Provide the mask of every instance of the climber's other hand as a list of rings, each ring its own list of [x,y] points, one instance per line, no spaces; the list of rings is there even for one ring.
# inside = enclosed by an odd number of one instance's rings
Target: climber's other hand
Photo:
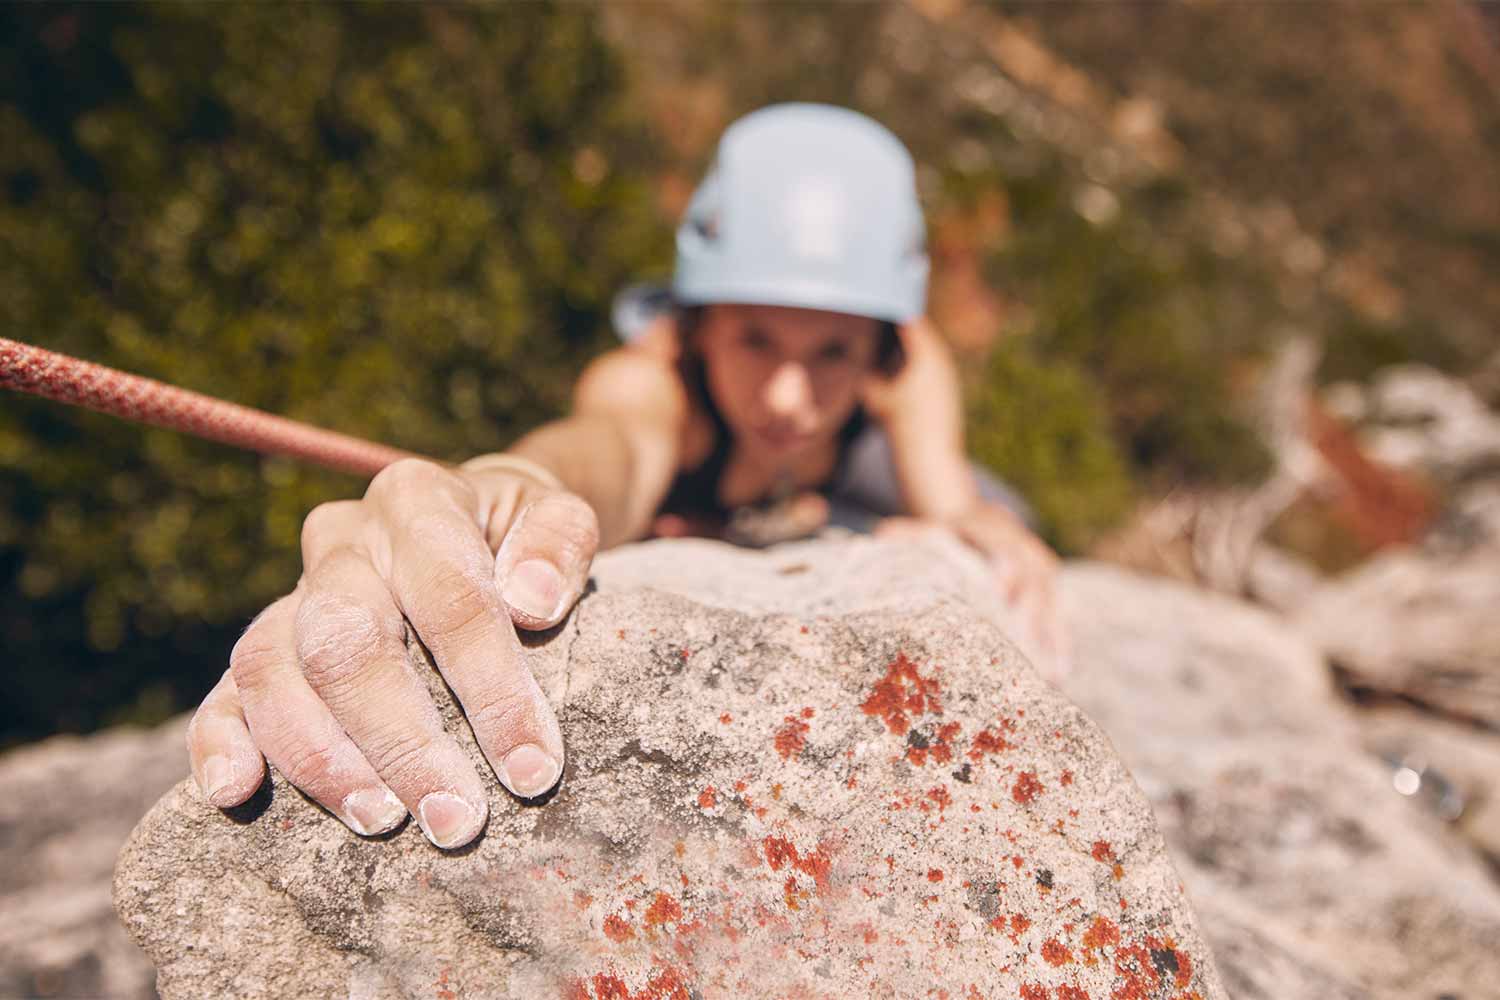
[[[1061,627],[1056,590],[1060,563],[1055,553],[1007,508],[983,500],[959,516],[941,522],[908,518],[886,518],[876,529],[884,537],[910,537],[931,531],[949,530],[984,555],[990,567],[993,579],[1011,615],[1013,641],[1042,673],[1054,681],[1067,673],[1069,660],[1065,633]]]

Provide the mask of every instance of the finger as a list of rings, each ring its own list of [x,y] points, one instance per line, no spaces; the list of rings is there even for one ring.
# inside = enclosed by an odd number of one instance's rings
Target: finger
[[[680,515],[672,514],[666,514],[656,517],[652,524],[652,535],[663,538],[682,538],[691,536],[691,526],[687,519]]]
[[[556,718],[526,664],[510,616],[495,579],[495,561],[478,527],[474,492],[454,476],[435,476],[417,464],[406,465],[407,484],[386,475],[401,462],[377,476],[369,495],[382,522],[387,526],[390,553],[388,583],[399,607],[431,650],[442,674],[462,704],[476,739],[502,783],[517,796],[534,797],[553,787],[563,770],[563,744]]]
[[[407,817],[407,809],[380,778],[309,685],[298,666],[293,625],[301,599],[297,593],[274,602],[251,625],[231,652],[231,670],[250,733],[272,763],[288,780],[362,836],[391,831]]]
[[[494,575],[515,625],[526,629],[541,629],[555,626],[578,599],[587,580],[588,571],[599,544],[599,526],[593,507],[574,494],[552,493],[528,504],[511,525],[495,558]]]
[[[874,534],[878,537],[897,539],[915,539],[924,537],[938,530],[932,523],[918,518],[899,516],[891,516],[880,519],[876,524]]]
[[[187,743],[192,774],[203,796],[216,807],[227,808],[241,804],[252,796],[264,778],[264,761],[249,731],[231,673],[227,670],[199,707],[187,728]]]
[[[990,552],[987,560],[995,586],[1006,604],[1014,609],[1025,595],[1026,578],[1015,556],[999,552]]]
[[[416,818],[433,844],[448,849],[466,844],[480,833],[488,814],[483,782],[456,742],[443,729],[441,719],[425,686],[412,667],[406,647],[404,622],[366,552],[348,546],[330,551],[306,578],[305,591],[292,623],[294,646],[306,681],[381,780]]]
[[[333,501],[320,504],[311,511],[304,520],[301,532],[301,544],[302,563],[304,567],[316,567],[330,551],[364,538],[371,519],[360,501]]]
[[[787,513],[791,535],[810,535],[827,525],[830,515],[830,506],[827,498],[817,492],[806,492],[797,496],[788,504]]]

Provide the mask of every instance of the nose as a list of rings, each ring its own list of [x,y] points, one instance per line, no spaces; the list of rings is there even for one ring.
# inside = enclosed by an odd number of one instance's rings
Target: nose
[[[803,417],[812,409],[813,395],[810,378],[804,365],[787,361],[776,370],[767,384],[765,392],[765,402],[770,413],[779,420],[796,420]]]

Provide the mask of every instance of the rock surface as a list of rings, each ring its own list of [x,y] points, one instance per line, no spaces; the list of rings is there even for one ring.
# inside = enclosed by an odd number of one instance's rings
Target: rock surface
[[[1458,549],[1435,544],[1384,553],[1308,592],[1291,619],[1335,665],[1346,673],[1352,686],[1412,699],[1435,711],[1500,731],[1500,583],[1500,538],[1488,538]]]
[[[1348,417],[1362,427],[1361,438],[1376,459],[1395,468],[1421,471],[1438,480],[1461,481],[1479,474],[1500,472],[1500,416],[1490,411],[1479,396],[1462,381],[1420,364],[1392,365],[1380,371],[1370,386],[1364,388],[1346,383],[1332,389]]]
[[[859,538],[751,553],[704,542],[652,543],[607,553],[596,562],[596,588],[563,626],[532,649],[534,670],[558,709],[571,753],[562,789],[543,806],[520,806],[494,787],[488,833],[471,849],[443,854],[410,825],[382,841],[362,841],[280,782],[234,817],[209,808],[186,781],[164,798],[131,836],[115,878],[116,903],[128,928],[157,963],[162,996],[540,997],[613,998],[915,996],[1199,1000],[1225,996],[1145,800],[1098,729],[1024,663],[986,614],[997,618],[980,564],[952,543],[895,544]],[[467,740],[463,724],[444,697],[447,724]]]
[[[124,931],[111,907],[109,883],[121,844],[146,810],[189,772],[184,740],[185,718],[148,731],[122,728],[91,737],[57,737],[0,755],[0,915],[0,997],[108,997],[112,1000],[143,1000],[155,996],[153,966]]]
[[[1388,705],[1358,712],[1357,717],[1363,744],[1373,754],[1411,772],[1403,779],[1393,770],[1392,783],[1434,813],[1452,822],[1453,828],[1485,854],[1500,873],[1500,735],[1475,726],[1456,723],[1402,706]]]
[[[1073,565],[1066,572],[1063,591],[1067,627],[1076,650],[1074,672],[1063,681],[1067,693],[1104,728],[1151,801],[1229,990],[1239,1000],[1295,998],[1475,998],[1493,996],[1500,979],[1500,890],[1474,852],[1421,805],[1392,791],[1392,770],[1362,748],[1358,716],[1337,698],[1318,650],[1282,621],[1238,601],[1101,565]]]

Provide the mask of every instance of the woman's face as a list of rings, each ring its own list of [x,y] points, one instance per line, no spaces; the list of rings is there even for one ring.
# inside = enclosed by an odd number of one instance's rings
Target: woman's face
[[[706,308],[699,334],[709,392],[740,445],[771,460],[788,460],[832,438],[854,409],[863,379],[873,370],[878,349],[879,323],[868,318],[817,310],[772,306],[716,305]]]

